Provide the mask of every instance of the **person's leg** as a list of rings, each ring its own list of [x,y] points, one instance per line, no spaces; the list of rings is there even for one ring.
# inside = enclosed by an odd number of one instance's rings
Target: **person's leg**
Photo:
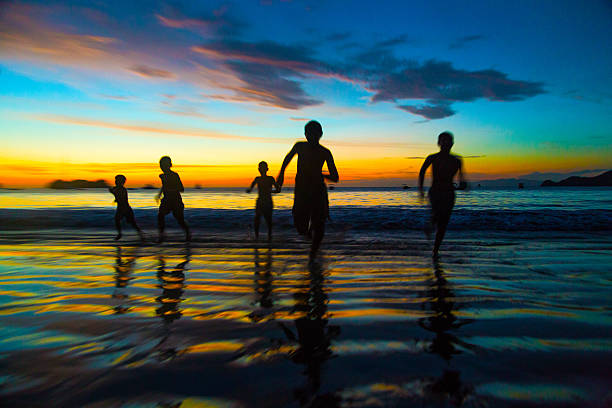
[[[264,217],[267,225],[268,231],[268,241],[271,241],[272,237],[272,209],[270,208],[269,210],[268,208],[264,214]]]
[[[439,249],[444,238],[448,223],[450,218],[450,213],[449,216],[442,217],[442,216],[438,217],[436,228],[436,234],[434,243],[433,254],[434,257],[438,257],[439,253]]]
[[[254,219],[254,226],[255,240],[258,240],[259,238],[259,232],[261,213],[260,215],[259,209],[256,209]]]
[[[135,220],[135,217],[132,209],[130,208],[126,216],[126,219],[128,223],[132,225],[139,235],[141,239],[144,239],[144,236],[141,229],[140,229]]]
[[[186,240],[189,241],[191,240],[191,233],[188,224],[185,222],[184,217],[184,206],[181,205],[177,207],[172,211],[174,217],[177,221],[178,223],[185,232],[186,236]]]
[[[117,236],[116,234],[115,240],[119,240],[122,236],[121,227],[121,223],[122,215],[118,210],[115,214],[114,219],[115,227],[117,231]]]
[[[436,236],[434,242],[433,255],[434,259],[438,257],[440,247],[445,235],[452,211],[454,205],[455,197],[454,191],[450,191],[440,196],[440,200],[435,209]]]
[[[313,257],[317,254],[324,236],[325,228],[325,222],[324,221],[320,222],[314,222],[312,230],[313,235],[311,247],[310,256]]]
[[[164,238],[165,222],[165,217],[168,213],[169,212],[163,202],[162,203],[159,208],[158,215],[158,228],[159,234],[158,241],[159,243],[163,242]]]

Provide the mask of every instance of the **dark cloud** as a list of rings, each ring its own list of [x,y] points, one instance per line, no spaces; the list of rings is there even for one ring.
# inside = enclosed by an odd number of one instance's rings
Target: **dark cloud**
[[[414,62],[407,67],[393,73],[384,73],[370,84],[369,88],[376,93],[371,101],[395,101],[403,99],[415,99],[428,100],[432,104],[438,105],[455,102],[469,102],[481,98],[493,101],[519,101],[543,93],[542,83],[538,82],[521,81],[508,79],[506,74],[493,69],[476,71],[463,70],[454,68],[450,62],[443,62],[431,60],[421,64]]]
[[[451,108],[449,104],[443,103],[438,104],[413,106],[409,105],[398,105],[398,108],[404,110],[413,114],[421,116],[427,119],[440,119],[454,115],[457,112]]]
[[[333,33],[329,35],[328,34],[325,38],[326,41],[337,42],[343,42],[348,40],[352,37],[350,32],[342,32],[340,33]]]
[[[166,70],[153,68],[145,65],[134,65],[129,68],[130,71],[144,77],[151,78],[174,79],[175,75],[171,72]]]
[[[468,43],[480,40],[486,38],[482,35],[468,35],[470,36],[465,36],[458,39],[449,45],[449,49],[457,49],[462,48]]]

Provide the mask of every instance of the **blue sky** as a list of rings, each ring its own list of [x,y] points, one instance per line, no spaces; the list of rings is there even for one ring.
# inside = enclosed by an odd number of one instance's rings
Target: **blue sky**
[[[25,161],[55,169],[60,163],[151,163],[164,153],[176,156],[175,163],[245,166],[263,159],[277,165],[294,140],[300,138],[305,119],[318,119],[324,125],[324,140],[347,167],[350,182],[369,183],[372,173],[382,180],[411,179],[420,163],[402,160],[407,157],[420,157],[436,149],[435,138],[443,130],[455,132],[457,151],[467,156],[484,156],[465,163],[476,178],[513,175],[533,171],[569,171],[611,167],[612,45],[612,5],[607,1],[461,2],[269,1],[219,2],[4,2],[0,7],[0,115],[5,161],[20,162],[20,178],[26,179]],[[231,183],[249,178],[236,170]]]

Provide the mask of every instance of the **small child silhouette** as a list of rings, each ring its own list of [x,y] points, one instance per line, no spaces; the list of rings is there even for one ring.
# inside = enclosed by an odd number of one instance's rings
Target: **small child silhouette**
[[[117,235],[114,240],[118,240],[122,237],[121,226],[121,221],[123,218],[136,229],[141,239],[144,239],[144,235],[136,223],[133,211],[128,202],[128,194],[127,190],[124,186],[127,178],[123,175],[120,174],[115,176],[115,186],[108,189],[114,196],[117,207],[114,219],[115,221],[115,226],[117,230]]]
[[[268,241],[270,241],[272,236],[272,217],[273,203],[271,193],[278,193],[280,190],[273,176],[267,176],[268,166],[265,161],[261,161],[258,166],[260,176],[256,177],[246,191],[247,193],[251,192],[255,185],[257,185],[258,191],[258,197],[256,203],[254,223],[255,236],[256,240],[259,238],[260,217],[263,216],[266,222],[268,229]]]
[[[164,155],[159,162],[160,167],[163,173],[159,175],[162,182],[162,186],[157,196],[158,198],[163,195],[159,209],[158,215],[159,243],[163,242],[164,238],[165,220],[165,216],[171,212],[178,223],[184,229],[186,236],[186,241],[191,241],[191,236],[190,229],[184,219],[184,206],[180,192],[184,192],[184,187],[178,174],[171,170],[172,164],[170,157]]]
[[[423,183],[427,168],[431,165],[433,178],[431,186],[428,193],[432,211],[431,224],[426,227],[426,232],[429,232],[431,226],[436,227],[436,234],[433,252],[433,257],[437,259],[441,243],[445,234],[455,202],[455,189],[463,190],[467,188],[467,184],[464,178],[462,166],[462,161],[460,157],[449,152],[454,144],[454,138],[452,132],[443,132],[438,137],[438,144],[440,147],[440,152],[428,156],[420,169],[419,178],[419,189],[421,197],[424,197]],[[460,183],[458,189],[453,183],[453,179],[458,172]]]

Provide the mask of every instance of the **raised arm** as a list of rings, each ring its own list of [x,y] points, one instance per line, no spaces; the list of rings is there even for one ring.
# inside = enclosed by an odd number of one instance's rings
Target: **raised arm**
[[[284,173],[286,168],[289,164],[297,152],[297,143],[296,143],[289,152],[286,156],[283,162],[277,178],[277,184],[279,188],[279,192],[284,182]]]
[[[178,172],[176,175],[177,175],[178,184],[178,188],[179,192],[184,192],[184,190],[185,190],[179,175],[178,176]]]
[[[459,160],[458,167],[459,186],[458,190],[467,190],[468,186],[468,184],[465,178],[463,167],[462,159],[458,157],[458,162]]]
[[[335,183],[339,181],[339,175],[334,161],[333,156],[330,151],[326,152],[328,153],[326,159],[327,165],[329,172],[329,174],[324,174],[323,177]]]
[[[431,165],[433,158],[432,160],[432,155],[431,155],[427,157],[422,166],[419,173],[418,184],[419,191],[422,198],[424,195],[424,191],[423,187],[425,174],[427,170],[427,168]]]
[[[274,193],[279,193],[281,190],[280,186],[278,184],[274,178],[275,177],[270,176],[272,179],[272,184],[274,188],[271,192]]]
[[[257,176],[252,182],[249,188],[246,189],[246,192],[249,193],[252,191],[257,181]]]

